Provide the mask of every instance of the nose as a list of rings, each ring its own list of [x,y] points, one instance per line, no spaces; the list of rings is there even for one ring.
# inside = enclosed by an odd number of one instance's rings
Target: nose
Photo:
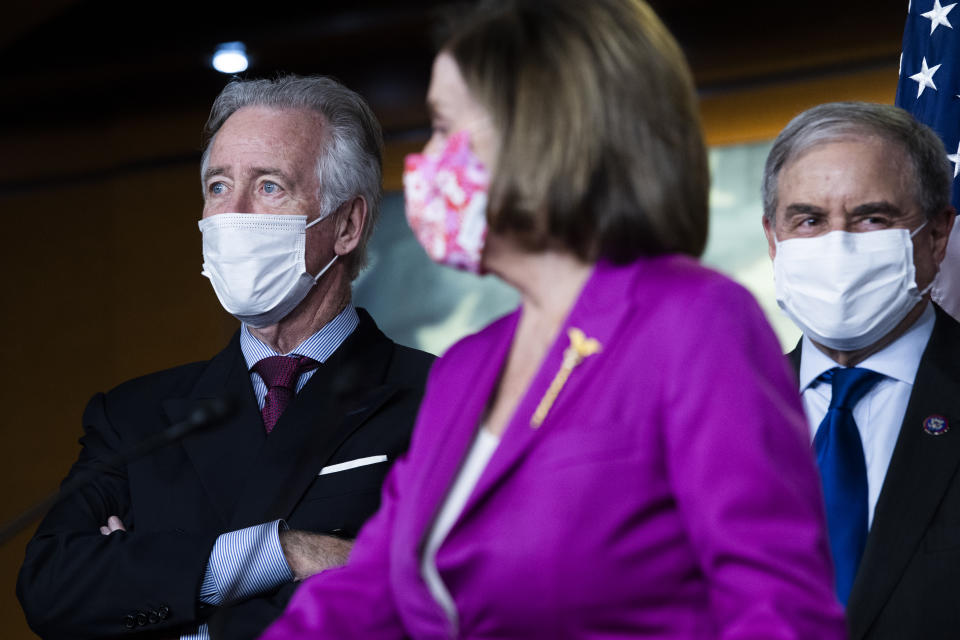
[[[435,131],[434,131],[430,138],[420,153],[427,155],[434,155],[439,154],[443,147],[445,141],[444,137]]]
[[[247,189],[235,189],[226,200],[229,207],[227,212],[238,213],[253,213],[253,201]]]
[[[831,211],[827,217],[825,227],[820,233],[827,233],[837,231],[843,231],[852,232],[856,230],[854,227],[856,223],[854,217],[848,215],[842,211]]]

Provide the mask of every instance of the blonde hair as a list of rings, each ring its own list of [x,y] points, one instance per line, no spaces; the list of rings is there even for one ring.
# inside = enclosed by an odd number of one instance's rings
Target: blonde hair
[[[649,6],[639,0],[496,0],[482,3],[450,26],[442,49],[454,57],[472,95],[490,112],[501,137],[495,175],[491,184],[488,220],[492,231],[510,235],[528,249],[563,248],[590,262],[602,258],[623,264],[641,256],[675,251],[700,256],[706,243],[708,216],[708,168],[692,78],[679,46]]]

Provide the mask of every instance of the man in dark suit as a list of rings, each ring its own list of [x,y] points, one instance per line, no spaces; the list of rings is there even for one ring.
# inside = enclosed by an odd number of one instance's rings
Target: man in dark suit
[[[960,625],[957,591],[960,573],[960,325],[929,300],[929,290],[943,258],[955,214],[948,199],[954,173],[938,136],[897,107],[862,103],[832,103],[813,108],[795,118],[778,137],[767,160],[764,177],[764,226],[774,267],[778,303],[805,334],[789,357],[796,368],[823,484],[838,597],[846,606],[851,639],[956,638]]]
[[[229,345],[214,358],[135,379],[92,399],[85,412],[82,451],[70,477],[97,467],[98,462],[177,423],[214,397],[226,398],[234,409],[227,419],[125,465],[109,468],[50,511],[28,546],[17,591],[32,628],[45,638],[90,638],[144,632],[148,637],[253,638],[281,611],[298,580],[344,562],[359,527],[378,507],[380,486],[390,464],[406,449],[432,356],[397,345],[382,334],[366,312],[351,305],[351,281],[358,274],[379,207],[382,135],[371,110],[357,94],[329,79],[290,76],[272,81],[234,81],[216,99],[207,126],[209,141],[203,157],[204,208],[201,223],[205,272],[223,306],[243,323]]]

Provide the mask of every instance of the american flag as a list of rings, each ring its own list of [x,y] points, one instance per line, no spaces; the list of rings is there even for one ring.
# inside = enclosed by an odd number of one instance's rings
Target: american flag
[[[938,0],[912,0],[908,5],[908,14],[904,31],[896,105],[908,110],[919,120],[930,126],[943,140],[953,171],[954,179],[952,197],[953,207],[960,209],[960,83],[960,11],[957,2],[942,3]],[[944,261],[933,291],[934,299],[956,318],[960,319],[960,226],[955,224]]]

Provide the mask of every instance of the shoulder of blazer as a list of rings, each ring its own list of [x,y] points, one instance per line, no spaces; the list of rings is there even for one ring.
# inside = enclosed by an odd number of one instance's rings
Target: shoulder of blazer
[[[936,344],[947,348],[960,349],[960,323],[936,303],[932,303],[936,314],[936,318],[929,345],[936,338]]]
[[[396,383],[398,386],[418,389],[422,390],[425,386],[429,371],[436,357],[429,353],[401,345],[394,344],[393,354],[387,376],[387,381]]]
[[[387,383],[400,387],[423,388],[427,372],[435,357],[425,352],[396,344],[380,330],[366,309],[358,308],[359,323],[356,329],[333,354],[327,363],[336,367],[341,371],[338,375],[341,379],[338,383],[343,388],[350,388],[360,381],[349,380],[353,376],[362,376],[366,379],[375,372],[382,372],[375,376],[378,383]]]
[[[518,308],[493,321],[478,331],[462,338],[449,347],[446,351],[437,361],[434,371],[451,366],[458,367],[462,361],[472,362],[481,354],[485,353],[505,339],[511,338],[519,320],[520,312]]]
[[[136,377],[120,384],[106,393],[108,400],[124,400],[138,402],[146,402],[160,398],[184,396],[190,393],[197,381],[209,371],[221,369],[226,370],[237,359],[242,357],[239,342],[239,329],[227,345],[210,360],[193,362]]]

